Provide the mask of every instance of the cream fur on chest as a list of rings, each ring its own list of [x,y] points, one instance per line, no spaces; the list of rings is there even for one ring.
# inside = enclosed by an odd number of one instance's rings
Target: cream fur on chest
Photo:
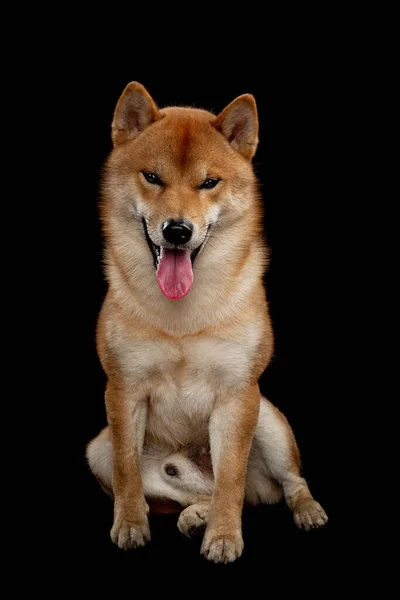
[[[260,338],[260,331],[256,323],[248,323],[228,339],[216,335],[188,336],[172,339],[160,339],[136,340],[125,336],[118,349],[119,362],[126,379],[135,381],[135,385],[141,385],[145,388],[148,401],[147,423],[146,428],[147,436],[172,447],[200,445],[207,443],[208,431],[208,422],[217,396],[227,395],[246,386],[253,360]]]

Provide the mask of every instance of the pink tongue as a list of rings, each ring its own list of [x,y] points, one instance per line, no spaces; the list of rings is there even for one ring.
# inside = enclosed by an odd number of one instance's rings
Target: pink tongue
[[[162,249],[162,253],[157,271],[157,279],[160,289],[167,298],[172,299],[181,299],[188,293],[191,288],[193,281],[193,275],[191,259],[189,250],[174,250]]]

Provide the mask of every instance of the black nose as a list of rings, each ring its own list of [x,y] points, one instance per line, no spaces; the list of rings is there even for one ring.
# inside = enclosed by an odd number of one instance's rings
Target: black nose
[[[177,245],[181,245],[186,243],[190,240],[192,236],[193,226],[189,221],[183,220],[169,219],[163,223],[162,228],[162,232],[165,239],[168,243]]]

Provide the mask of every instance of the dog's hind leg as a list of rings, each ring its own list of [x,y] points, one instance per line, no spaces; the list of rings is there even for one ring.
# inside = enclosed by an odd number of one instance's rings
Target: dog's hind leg
[[[282,486],[276,481],[272,477],[262,453],[258,442],[254,438],[249,456],[246,476],[245,493],[245,503],[250,505],[267,504],[273,504],[279,502],[283,496]]]
[[[184,454],[181,453],[169,456],[164,462],[163,470],[168,476],[173,478],[173,484],[179,487],[183,490],[190,490],[193,496],[187,507],[180,514],[177,525],[180,532],[189,537],[194,535],[203,534],[208,523],[211,504],[211,500],[214,487],[214,480],[211,463],[211,456],[207,453],[203,454],[205,460],[200,460],[201,467],[196,460],[191,460]],[[178,472],[179,476],[175,479],[175,468]],[[209,458],[207,462],[207,454]]]
[[[324,525],[328,519],[324,510],[313,498],[306,482],[300,475],[300,457],[298,449],[291,427],[282,413],[266,399],[262,396],[260,407],[259,417],[249,461],[247,489],[249,502],[256,500],[257,494],[262,502],[262,496],[259,492],[262,479],[260,467],[257,471],[257,463],[262,459],[264,469],[268,475],[268,487],[271,482],[275,482],[274,491],[279,484],[286,501],[293,513],[296,524],[306,530]]]
[[[148,498],[172,500],[184,506],[195,504],[199,495],[212,494],[213,484],[212,474],[201,469],[183,453],[171,454],[167,451],[156,447],[145,446],[140,461],[140,470],[144,494]],[[112,446],[107,426],[97,437],[88,444],[86,455],[91,470],[105,491],[113,498],[112,485],[112,471],[113,467]]]
[[[203,534],[206,528],[208,523],[212,497],[211,495],[199,495],[194,503],[190,505],[182,511],[179,517],[177,525],[181,533],[188,537],[191,537],[195,535]]]
[[[109,428],[105,427],[87,446],[86,451],[86,457],[91,470],[105,492],[113,498],[112,479],[112,445],[110,437]]]

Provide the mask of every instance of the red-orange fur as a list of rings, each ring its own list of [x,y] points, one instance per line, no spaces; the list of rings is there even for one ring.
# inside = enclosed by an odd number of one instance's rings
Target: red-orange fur
[[[108,377],[106,396],[107,415],[113,451],[113,492],[115,500],[115,517],[112,538],[123,547],[141,545],[150,537],[139,466],[143,444],[163,446],[173,452],[181,451],[186,443],[208,446],[211,438],[215,484],[213,500],[198,500],[209,521],[203,545],[204,555],[218,562],[232,560],[242,552],[241,519],[247,462],[257,423],[260,405],[258,379],[270,360],[273,349],[273,337],[262,279],[267,260],[261,222],[262,210],[256,179],[250,162],[257,147],[258,125],[255,101],[251,95],[240,96],[217,116],[206,111],[188,108],[159,109],[141,84],[131,83],[118,101],[113,123],[114,150],[106,163],[101,214],[106,241],[105,258],[109,289],[98,323],[97,346],[101,362]],[[161,222],[171,218],[188,218],[203,238],[210,219],[216,219],[215,229],[195,263],[193,289],[180,301],[167,300],[158,288],[151,257],[140,224],[140,214],[146,214],[150,238],[158,239]],[[158,399],[159,391],[170,376],[182,388],[192,385],[196,366],[192,363],[193,351],[198,352],[208,390],[213,388],[209,420],[200,418],[195,432],[174,429],[173,417]],[[277,411],[290,440],[289,471],[299,479],[299,455],[292,431],[285,418]],[[206,177],[220,178],[219,186],[206,191],[198,188]],[[155,172],[165,185],[150,185],[142,175],[143,171]],[[224,362],[224,352],[231,353],[232,366]],[[210,348],[210,361],[200,350]],[[223,348],[221,355],[213,353],[218,344]]]

